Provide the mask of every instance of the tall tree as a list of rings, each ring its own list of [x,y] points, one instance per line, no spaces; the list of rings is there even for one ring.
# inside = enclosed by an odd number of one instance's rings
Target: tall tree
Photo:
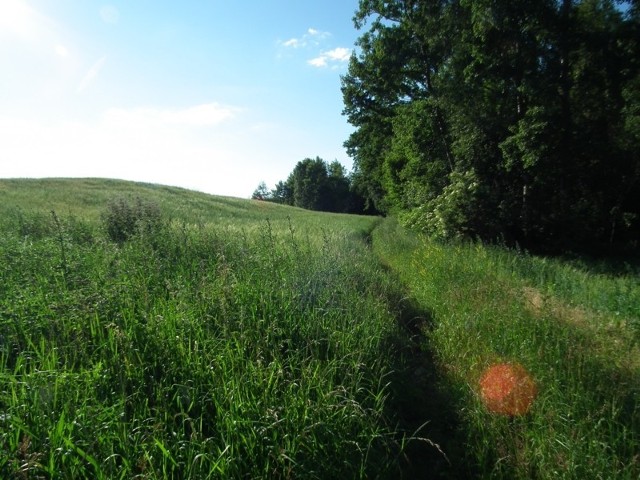
[[[321,158],[317,157],[315,159],[307,158],[297,163],[290,177],[293,191],[294,206],[312,210],[326,210],[327,202],[326,190],[327,182],[327,170],[325,162]]]
[[[375,205],[387,211],[399,213],[406,222],[438,236],[469,235],[548,245],[588,238],[603,240],[638,231],[638,205],[630,199],[637,199],[640,186],[638,179],[637,128],[638,70],[638,9],[635,0],[626,14],[610,0],[538,0],[361,0],[353,21],[358,29],[366,29],[358,41],[358,53],[352,56],[347,74],[341,79],[346,117],[357,128],[345,144],[354,161],[357,184]]]
[[[254,193],[252,197],[279,203],[314,210],[345,213],[378,213],[374,210],[366,210],[364,199],[353,187],[353,176],[348,174],[344,166],[335,160],[329,164],[322,159],[318,157],[314,159],[307,158],[297,163],[286,181],[279,181],[273,190],[269,191],[262,181]]]
[[[265,182],[261,181],[258,186],[254,191],[251,197],[252,199],[257,200],[270,200],[271,198],[271,193],[268,188]]]
[[[283,204],[288,205],[293,205],[294,201],[293,194],[293,187],[292,182],[290,179],[286,181],[279,181],[271,192],[271,197],[274,202]]]

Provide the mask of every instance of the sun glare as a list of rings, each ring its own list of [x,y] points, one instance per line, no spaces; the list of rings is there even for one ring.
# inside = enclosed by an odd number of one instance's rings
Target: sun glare
[[[527,371],[519,364],[494,364],[485,371],[480,380],[480,389],[481,397],[488,410],[494,413],[512,416],[519,416],[528,412],[537,394],[537,386]]]
[[[0,33],[6,32],[23,37],[30,37],[35,34],[37,28],[35,20],[36,15],[33,9],[23,1],[17,0],[7,0],[2,2],[0,9]]]

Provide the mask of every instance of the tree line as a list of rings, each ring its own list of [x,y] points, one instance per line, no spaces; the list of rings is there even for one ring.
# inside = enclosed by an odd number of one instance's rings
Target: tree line
[[[640,1],[601,0],[360,0],[353,22],[362,32],[342,83],[345,116],[355,128],[345,145],[355,164],[350,185],[380,212],[397,214],[405,224],[440,238],[471,237],[517,243],[531,248],[566,249],[610,245],[636,245],[640,234]]]
[[[336,160],[329,163],[317,156],[315,159],[307,158],[298,162],[286,180],[278,182],[273,190],[269,190],[264,181],[260,183],[252,195],[252,199],[267,201],[313,210],[343,213],[375,213],[365,207],[364,198],[352,188],[352,179],[342,164]]]

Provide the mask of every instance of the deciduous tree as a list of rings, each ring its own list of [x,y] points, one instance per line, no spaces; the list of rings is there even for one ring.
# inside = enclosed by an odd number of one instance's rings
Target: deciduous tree
[[[353,22],[363,31],[342,82],[345,116],[356,129],[345,144],[354,161],[354,184],[378,209],[399,214],[406,222],[434,235],[448,237],[463,235],[560,247],[573,247],[587,238],[598,242],[631,239],[640,232],[640,170],[638,157],[640,44],[638,4],[605,0],[453,0],[361,0]],[[628,4],[626,14],[618,4]]]

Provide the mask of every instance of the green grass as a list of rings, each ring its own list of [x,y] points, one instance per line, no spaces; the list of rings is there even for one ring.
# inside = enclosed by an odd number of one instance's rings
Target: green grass
[[[640,281],[635,263],[618,262],[615,266],[537,257],[478,244],[440,245],[411,234],[389,219],[318,213],[262,202],[212,196],[171,187],[96,179],[62,180],[0,180],[0,478],[637,478],[640,474],[640,320]],[[540,392],[529,414],[510,419],[489,413],[478,397],[478,381],[485,367],[499,361],[520,362],[534,377]],[[114,198],[157,204],[165,222],[118,243],[109,240],[105,213]]]
[[[166,217],[177,223],[195,225],[213,224],[217,227],[225,226],[231,229],[262,228],[263,221],[268,218],[274,221],[292,221],[297,229],[331,226],[332,230],[345,229],[352,231],[370,231],[375,218],[342,214],[317,214],[302,209],[261,201],[209,195],[176,187],[102,179],[0,179],[0,210],[1,218],[25,215],[36,212],[48,215],[51,210],[64,217],[75,217],[92,222],[97,222],[110,200],[121,198],[140,198],[158,205]]]
[[[640,356],[638,312],[640,295],[640,278],[633,272],[614,276],[591,273],[559,260],[544,259],[477,244],[441,245],[412,237],[392,222],[387,222],[373,233],[373,249],[401,276],[419,305],[430,313],[430,323],[424,327],[423,347],[434,355],[441,377],[440,385],[448,393],[454,412],[463,429],[449,432],[454,445],[443,444],[445,451],[461,444],[466,446],[458,459],[458,475],[485,478],[638,478],[640,474]],[[524,366],[537,382],[539,393],[531,411],[523,417],[508,419],[488,413],[479,398],[479,379],[485,367],[498,362],[517,362]]]
[[[336,475],[345,478],[395,477],[407,468],[403,452],[413,431],[401,427],[401,417],[393,410],[389,378],[403,369],[398,355],[405,343],[394,300],[403,295],[390,274],[381,268],[364,242],[379,219],[321,214],[245,200],[218,198],[171,188],[92,180],[2,181],[4,215],[0,240],[0,373],[3,387],[0,393],[0,475],[4,478],[327,478]],[[120,244],[109,241],[101,224],[101,213],[114,196],[156,202],[171,221],[157,232],[144,232]],[[425,450],[437,451],[427,441],[415,440]],[[93,198],[83,211],[83,199]]]

